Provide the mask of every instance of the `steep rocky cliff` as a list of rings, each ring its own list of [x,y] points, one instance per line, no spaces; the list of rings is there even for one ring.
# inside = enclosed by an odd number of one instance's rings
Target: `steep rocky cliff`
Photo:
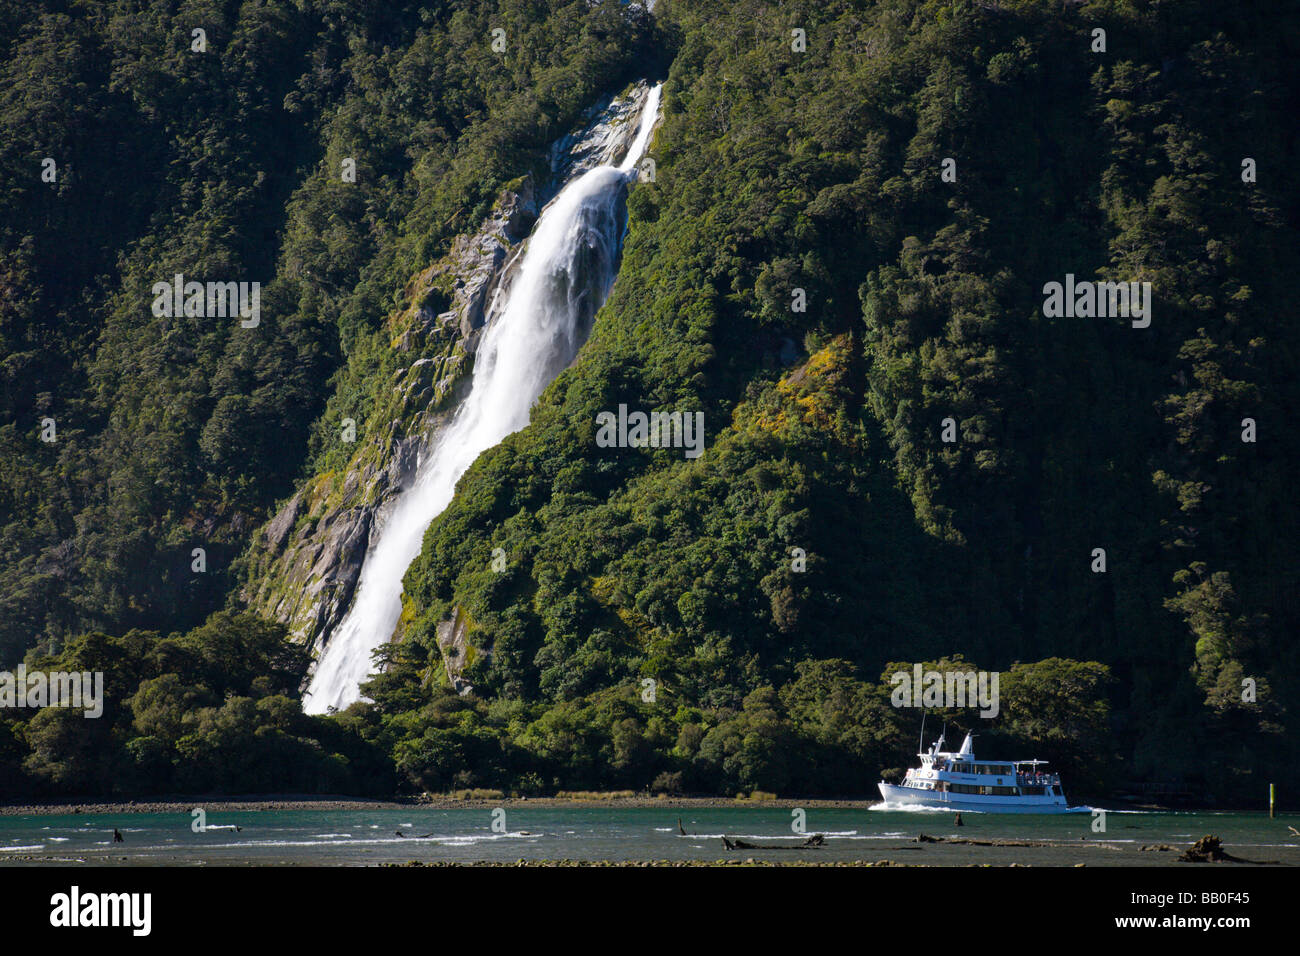
[[[529,173],[504,188],[488,218],[475,233],[458,237],[448,254],[413,277],[406,287],[408,308],[388,318],[392,349],[402,357],[386,398],[365,423],[354,422],[356,449],[345,469],[318,473],[305,482],[258,534],[248,556],[248,574],[242,597],[254,608],[289,625],[295,637],[318,651],[347,609],[355,590],[372,533],[390,499],[411,480],[415,466],[464,398],[482,330],[492,316],[494,299],[509,286],[511,270],[541,209],[569,179],[593,167],[620,159],[634,137],[648,86],[638,84],[593,106],[576,129],[552,145],[549,176],[540,186]]]

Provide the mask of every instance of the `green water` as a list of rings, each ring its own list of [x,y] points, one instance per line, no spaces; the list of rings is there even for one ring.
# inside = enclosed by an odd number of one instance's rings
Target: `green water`
[[[493,812],[489,808],[320,811],[254,811],[208,814],[206,832],[193,832],[190,814],[0,816],[0,865],[369,865],[405,861],[556,860],[707,860],[748,858],[780,860],[890,860],[901,863],[947,865],[1023,863],[1039,866],[1178,866],[1175,852],[1141,851],[1142,845],[1169,844],[1181,849],[1206,833],[1219,835],[1229,852],[1248,859],[1300,865],[1300,840],[1289,832],[1288,825],[1300,827],[1300,814],[1270,820],[1266,813],[1172,813],[1108,812],[1105,832],[1093,832],[1093,817],[1087,813],[1054,816],[964,814],[965,825],[957,828],[950,813],[811,808],[807,812],[805,833],[825,833],[828,845],[818,850],[724,850],[721,837],[797,845],[790,809],[751,807],[692,809],[675,808],[509,808],[495,830]],[[996,847],[914,842],[917,834],[951,838],[1047,841],[1047,847]],[[122,831],[125,843],[112,843],[113,827]],[[677,833],[678,816],[689,835]]]

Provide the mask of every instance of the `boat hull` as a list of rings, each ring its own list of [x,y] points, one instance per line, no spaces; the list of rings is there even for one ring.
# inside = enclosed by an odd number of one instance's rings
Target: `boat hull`
[[[896,786],[881,782],[878,786],[887,807],[904,807],[913,806],[944,810],[992,813],[1023,813],[1044,814],[1078,812],[1077,808],[1069,808],[1063,796],[1000,796],[928,791]]]

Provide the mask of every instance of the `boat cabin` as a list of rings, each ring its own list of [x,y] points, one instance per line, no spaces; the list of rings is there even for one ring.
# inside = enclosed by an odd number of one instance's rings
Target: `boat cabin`
[[[974,756],[972,734],[967,734],[960,750],[954,753],[940,750],[945,738],[940,737],[928,752],[920,753],[921,767],[909,769],[901,786],[913,789],[963,794],[1014,796],[1056,796],[1061,794],[1059,775],[1040,770],[1046,761],[1036,759],[1017,761],[980,761]]]

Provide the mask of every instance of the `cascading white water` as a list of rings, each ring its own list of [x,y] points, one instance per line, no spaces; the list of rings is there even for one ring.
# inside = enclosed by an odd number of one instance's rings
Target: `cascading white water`
[[[402,491],[373,535],[351,607],[328,640],[304,698],[304,711],[315,714],[343,708],[360,698],[359,686],[372,671],[372,652],[391,637],[401,612],[402,577],[420,550],[425,529],[451,502],[457,481],[480,454],[527,425],[531,406],[550,382],[573,360],[614,281],[622,228],[620,209],[626,185],[636,177],[635,168],[646,148],[658,111],[660,85],[648,91],[636,137],[619,167],[597,166],[568,183],[540,215],[502,309],[493,311],[476,356],[469,394],[428,454],[419,463],[411,487]]]

